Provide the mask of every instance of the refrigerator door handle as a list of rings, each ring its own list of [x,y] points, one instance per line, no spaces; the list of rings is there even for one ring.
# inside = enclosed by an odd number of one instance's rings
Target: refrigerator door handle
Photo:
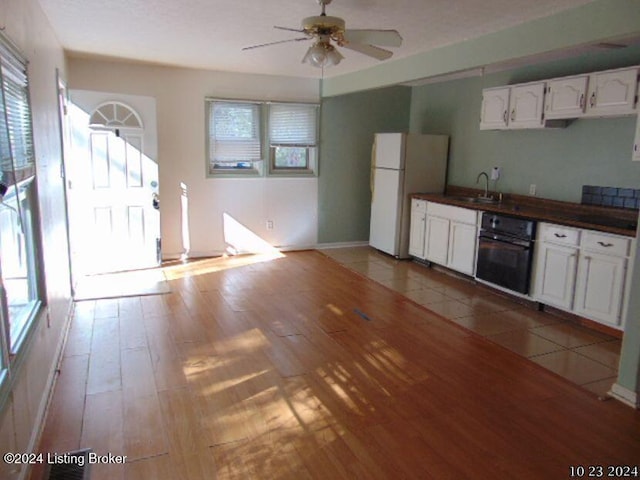
[[[376,155],[376,143],[375,138],[374,136],[374,141],[372,146],[371,157],[371,162],[370,183],[370,190],[373,198],[374,187],[376,162],[375,163]]]

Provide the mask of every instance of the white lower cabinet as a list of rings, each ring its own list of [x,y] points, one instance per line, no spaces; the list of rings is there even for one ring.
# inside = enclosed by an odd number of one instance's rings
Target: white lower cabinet
[[[409,254],[420,259],[424,259],[425,251],[424,253],[426,223],[426,217],[427,201],[419,199],[412,199],[411,204],[411,218],[410,225],[409,248]]]
[[[475,272],[477,233],[477,226],[473,224],[462,223],[453,221],[450,223],[449,236],[448,261],[447,265],[452,269],[472,276]]]
[[[534,285],[535,296],[538,301],[560,308],[570,310],[573,305],[573,301],[578,253],[578,248],[552,244],[543,242],[539,244],[536,256],[536,275]]]
[[[445,218],[427,215],[427,226],[425,238],[425,259],[441,265],[447,265],[448,261],[448,253],[450,220]]]
[[[581,242],[581,250],[578,268],[574,309],[576,313],[612,326],[617,327],[621,325],[628,257],[631,250],[631,239],[615,235],[604,234],[597,232],[584,232]]]
[[[623,293],[627,259],[619,257],[598,254],[587,252],[580,255],[576,289],[574,311],[578,314],[614,326],[619,326],[621,319]]]
[[[534,289],[533,296],[537,301],[563,309],[592,320],[617,328],[622,328],[622,314],[625,296],[625,285],[628,259],[631,249],[632,238],[622,236],[541,223],[538,232],[538,241],[535,258]]]
[[[475,268],[477,241],[477,227],[478,211],[432,202],[427,202],[427,207],[423,250],[424,256],[418,257],[468,275],[473,275]],[[415,221],[420,222],[419,217],[415,216]],[[418,252],[419,248],[414,249]]]

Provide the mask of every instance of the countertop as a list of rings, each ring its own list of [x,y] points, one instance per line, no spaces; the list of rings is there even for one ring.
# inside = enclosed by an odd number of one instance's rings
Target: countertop
[[[412,197],[440,203],[462,207],[475,210],[493,212],[511,216],[530,219],[626,236],[635,237],[637,228],[638,216],[638,210],[590,206],[581,204],[544,199],[537,197],[532,197],[508,194],[503,195],[503,200],[498,203],[474,203],[464,198],[477,197],[480,191],[463,187],[448,186],[446,194],[423,193],[413,194]],[[497,194],[491,192],[496,199]]]

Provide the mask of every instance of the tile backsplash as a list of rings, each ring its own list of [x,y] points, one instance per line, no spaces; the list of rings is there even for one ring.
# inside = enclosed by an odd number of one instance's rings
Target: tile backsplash
[[[640,189],[609,187],[584,185],[582,188],[582,204],[602,206],[626,208],[636,209],[640,208]]]

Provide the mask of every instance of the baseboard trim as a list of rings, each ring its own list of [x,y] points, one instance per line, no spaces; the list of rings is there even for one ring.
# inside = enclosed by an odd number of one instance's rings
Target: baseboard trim
[[[640,399],[638,393],[630,390],[622,386],[617,383],[614,383],[609,391],[609,395],[627,405],[635,409],[640,409]]]
[[[352,242],[343,242],[321,243],[313,245],[298,245],[276,246],[273,247],[274,250],[284,252],[302,251],[309,250],[324,250],[341,248],[369,246],[368,241],[354,241]],[[229,255],[228,251],[212,250],[210,251],[192,251],[188,253],[188,258],[192,259],[214,257],[218,257],[224,255]],[[169,262],[183,259],[184,254],[172,253],[163,254],[163,262]],[[250,254],[259,252],[253,252],[237,251],[236,255]]]
[[[356,247],[367,246],[369,245],[368,241],[355,241],[351,242],[342,242],[322,243],[316,244],[315,248],[319,250],[332,249],[341,248]]]
[[[69,299],[66,316],[60,337],[53,360],[52,366],[47,379],[47,388],[40,402],[34,423],[37,427],[33,431],[28,444],[27,452],[35,453],[40,442],[46,421],[60,370],[60,366],[63,358],[64,350],[69,332],[74,309],[74,301]],[[23,468],[18,480],[26,480],[31,475],[31,465],[27,468]]]

